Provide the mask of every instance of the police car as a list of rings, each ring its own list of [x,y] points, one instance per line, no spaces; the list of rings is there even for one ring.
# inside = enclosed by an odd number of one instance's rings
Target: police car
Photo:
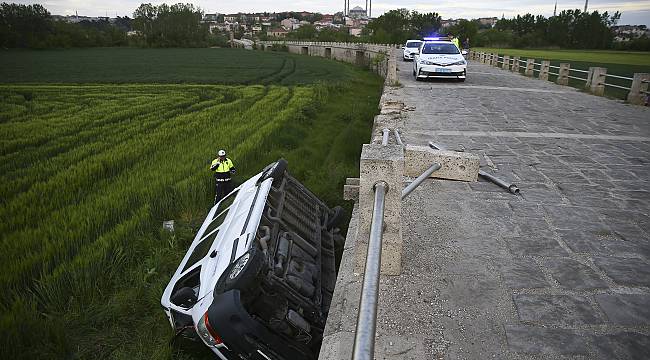
[[[403,51],[403,57],[404,61],[413,60],[414,55],[418,53],[420,45],[422,44],[422,40],[407,40],[404,46],[402,47]]]
[[[432,78],[457,79],[465,82],[467,63],[459,48],[447,38],[435,38],[425,38],[420,46],[419,51],[414,57],[413,74],[417,80]]]
[[[344,239],[339,232],[338,224],[344,216],[340,206],[331,209],[286,171],[287,163],[282,159],[270,165],[235,189],[211,209],[175,273],[163,293],[161,303],[172,327],[178,335],[202,342],[221,360],[288,360],[317,358],[336,280],[335,250],[342,249]]]

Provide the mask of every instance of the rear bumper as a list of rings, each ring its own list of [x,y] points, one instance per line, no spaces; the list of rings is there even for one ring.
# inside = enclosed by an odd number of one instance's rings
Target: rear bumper
[[[229,353],[229,357],[264,360],[269,358],[274,359],[310,359],[314,357],[305,345],[297,343],[270,331],[262,324],[250,316],[241,303],[239,290],[231,290],[216,296],[208,310],[208,319],[214,330],[218,333],[229,350],[211,348],[219,356],[224,356],[224,351]]]

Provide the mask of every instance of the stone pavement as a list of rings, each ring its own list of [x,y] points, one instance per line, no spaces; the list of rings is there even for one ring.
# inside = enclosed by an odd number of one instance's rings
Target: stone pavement
[[[481,155],[483,169],[518,185],[522,196],[515,196],[486,181],[471,183],[437,180],[426,181],[407,198],[402,206],[404,245],[403,275],[381,278],[376,353],[378,359],[646,359],[650,358],[650,109],[591,95],[548,82],[531,79],[479,63],[471,63],[466,83],[434,81],[416,82],[411,75],[411,63],[400,62],[398,75],[403,87],[388,91],[388,99],[405,102],[403,138],[407,144],[424,145],[429,141]],[[352,221],[320,359],[349,359],[362,277],[349,271],[355,239]]]

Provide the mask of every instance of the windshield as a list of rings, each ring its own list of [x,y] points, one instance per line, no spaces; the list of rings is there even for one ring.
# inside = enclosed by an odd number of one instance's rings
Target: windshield
[[[459,50],[454,44],[448,43],[425,43],[421,52],[423,54],[460,54]]]
[[[421,42],[419,41],[410,41],[406,43],[406,47],[409,48],[418,48],[420,46]]]

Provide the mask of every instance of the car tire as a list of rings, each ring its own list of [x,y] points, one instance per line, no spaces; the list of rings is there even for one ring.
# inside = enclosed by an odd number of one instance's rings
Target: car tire
[[[457,80],[460,82],[465,82],[465,78],[461,78]]]
[[[259,183],[273,177],[273,185],[277,187],[280,183],[286,169],[287,169],[288,163],[286,160],[281,158],[277,161],[269,165],[263,170],[263,174],[258,182]]]
[[[220,294],[233,289],[237,289],[244,293],[258,292],[259,274],[266,266],[266,260],[262,251],[254,244],[248,251],[228,266],[219,279],[215,287],[215,293]],[[243,265],[240,262],[245,261]]]

